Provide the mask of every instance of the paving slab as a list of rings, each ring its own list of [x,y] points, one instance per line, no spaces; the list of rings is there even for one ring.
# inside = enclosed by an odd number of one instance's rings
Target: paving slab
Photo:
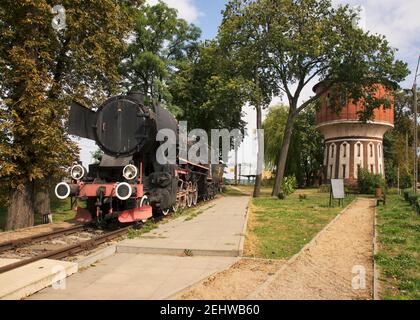
[[[116,254],[99,261],[89,268],[66,279],[64,289],[57,290],[52,288],[47,288],[32,296],[28,299],[41,300],[59,299],[66,300],[78,299],[86,300],[124,299],[129,300],[165,299],[211,275],[226,269],[236,262],[242,249],[248,201],[249,197],[222,197],[212,202],[206,207],[202,208],[202,213],[190,220],[182,217],[161,225],[158,228],[138,239],[126,240],[116,244]]]
[[[94,267],[89,268],[66,279],[64,289],[47,288],[27,299],[34,300],[106,300],[110,299],[117,300],[135,300],[164,299],[196,283],[202,279],[230,267],[238,259],[233,257],[181,257],[166,255],[134,254],[120,253],[96,263]]]
[[[190,254],[204,256],[240,256],[241,247],[241,240],[244,236],[244,228],[246,220],[246,211],[249,199],[248,197],[224,197],[214,202],[214,206],[209,208],[190,221],[182,217],[168,223],[160,225],[158,228],[138,239],[132,239],[123,241],[117,244],[117,253],[138,253],[174,255],[179,255],[186,251]]]
[[[78,267],[76,263],[52,260],[48,259],[44,259],[39,261],[32,263],[10,271],[0,274],[0,299],[5,300],[12,300],[22,299],[44,288],[56,283],[61,283],[62,280],[78,271]]]
[[[11,264],[15,263],[21,260],[17,259],[12,259],[4,258],[0,258],[0,267],[1,267]]]

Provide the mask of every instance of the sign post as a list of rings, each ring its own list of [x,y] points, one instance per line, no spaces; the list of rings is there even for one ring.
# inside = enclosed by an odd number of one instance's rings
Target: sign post
[[[342,207],[344,207],[345,192],[344,189],[344,180],[342,179],[331,179],[330,199],[330,208],[332,205],[333,199],[338,199],[339,201],[339,206],[341,202]]]

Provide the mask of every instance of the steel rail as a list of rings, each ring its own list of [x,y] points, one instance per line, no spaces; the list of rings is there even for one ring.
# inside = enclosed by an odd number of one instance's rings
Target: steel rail
[[[1,243],[0,244],[0,252],[2,252],[15,249],[32,243],[46,240],[50,240],[62,236],[73,234],[82,230],[86,229],[86,225],[78,225],[76,226],[57,230],[36,235],[34,235]]]
[[[126,227],[124,228],[109,232],[86,241],[81,242],[77,244],[72,245],[53,251],[49,252],[27,259],[22,260],[2,267],[0,267],[0,274],[7,272],[12,270],[29,264],[43,259],[61,259],[78,253],[87,250],[91,249],[103,243],[107,242],[111,240],[119,237],[127,233],[130,227]]]

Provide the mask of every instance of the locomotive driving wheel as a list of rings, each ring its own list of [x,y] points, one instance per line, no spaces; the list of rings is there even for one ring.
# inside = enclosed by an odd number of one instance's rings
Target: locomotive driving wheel
[[[192,202],[193,206],[196,206],[198,202],[198,187],[197,182],[194,182],[193,186],[193,190],[194,190],[192,194]]]
[[[187,193],[186,197],[188,209],[189,208],[193,205],[193,193],[192,191],[193,187],[191,182],[188,183]]]
[[[172,212],[176,213],[177,212],[179,211],[180,207],[180,199],[178,196],[176,202],[173,206],[172,204]]]

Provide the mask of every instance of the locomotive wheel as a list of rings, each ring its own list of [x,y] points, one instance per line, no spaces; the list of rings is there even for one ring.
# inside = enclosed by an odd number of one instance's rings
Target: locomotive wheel
[[[194,192],[192,194],[192,202],[193,206],[196,206],[198,202],[198,187],[197,182],[194,182],[193,187]]]
[[[186,207],[186,201],[187,203],[186,198],[186,196],[182,196],[180,200],[180,208],[183,209]]]
[[[193,203],[193,194],[191,193],[190,192],[187,196],[187,204],[188,208],[191,208]]]
[[[178,199],[175,205],[174,203],[173,207],[172,205],[172,210],[174,213],[178,212],[180,205]]]
[[[198,190],[196,190],[192,195],[192,202],[193,206],[196,206],[198,202]]]

